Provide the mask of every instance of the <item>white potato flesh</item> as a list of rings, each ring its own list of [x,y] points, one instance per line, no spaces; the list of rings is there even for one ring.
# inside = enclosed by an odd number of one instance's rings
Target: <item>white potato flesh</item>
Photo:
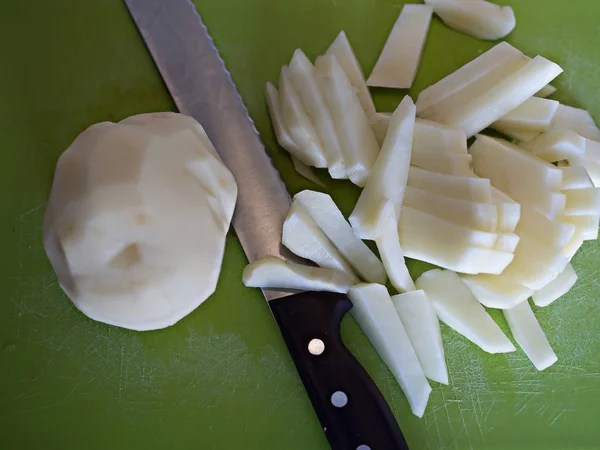
[[[214,292],[220,271],[226,237],[237,196],[237,187],[231,174],[221,161],[201,126],[193,118],[173,113],[154,113],[131,117],[118,124],[106,122],[93,125],[81,134],[61,156],[58,162],[44,224],[44,245],[62,288],[77,307],[91,319],[135,330],[159,329],[172,325],[194,310]]]
[[[289,76],[311,120],[318,137],[323,147],[323,151],[328,163],[327,167],[332,178],[337,179],[348,178],[340,144],[333,119],[324,99],[318,84],[314,66],[301,50],[297,48],[289,64]]]
[[[561,273],[551,282],[543,288],[533,293],[532,298],[535,304],[540,307],[544,307],[549,305],[567,293],[574,285],[577,281],[578,277],[571,264],[569,263]]]
[[[470,154],[445,154],[434,151],[422,151],[413,153],[410,161],[411,165],[427,170],[438,173],[467,177],[471,175],[472,171],[470,166],[471,158]]]
[[[439,319],[447,325],[477,345],[483,350],[489,353],[503,353],[515,351],[516,349],[492,318],[472,294],[470,290],[455,272],[435,269],[422,274],[416,282],[417,288],[424,291],[433,305]]]
[[[490,308],[499,308],[504,309],[512,307],[528,299],[532,295],[534,291],[519,284],[513,279],[504,275],[493,275],[482,274],[478,275],[464,275],[461,277],[463,281],[469,288],[477,300],[483,305]]]
[[[596,162],[600,162],[600,142],[589,139],[585,139],[584,152],[583,157],[591,160]]]
[[[549,246],[560,250],[570,241],[574,234],[576,227],[571,224],[553,220],[550,219],[540,212],[526,206],[521,206],[521,212],[520,219],[515,232],[521,236],[527,235],[540,241]]]
[[[501,252],[514,253],[518,245],[520,238],[517,234],[511,233],[498,233],[496,242],[493,249]]]
[[[406,95],[392,116],[387,134],[380,152],[374,165],[366,185],[361,194],[349,219],[355,234],[364,239],[376,239],[380,234],[386,216],[379,214],[383,202],[391,204],[398,211],[401,204],[406,186],[411,157],[411,153],[415,120],[415,106],[410,98]]]
[[[404,89],[412,86],[421,58],[422,51],[428,32],[433,11],[431,7],[425,5],[407,4],[403,8],[388,37],[377,62],[367,81],[367,86],[372,86]]]
[[[423,290],[415,290],[390,297],[408,335],[426,377],[434,381],[448,385],[448,374],[438,317],[433,306]]]
[[[498,220],[498,209],[495,204],[489,203],[481,203],[447,197],[441,195],[416,188],[412,186],[408,186],[405,193],[403,205],[410,207],[428,214],[436,216],[442,219],[459,226],[476,230],[495,232],[497,228]]]
[[[545,98],[550,96],[556,92],[557,88],[551,84],[548,84],[543,88],[535,94],[536,97]]]
[[[372,129],[368,118],[362,107],[358,98],[348,78],[333,55],[318,57],[315,64],[317,81],[331,114],[340,143],[346,172],[353,183],[360,186],[364,186],[377,157],[379,150],[379,145]]]
[[[496,239],[495,234],[475,231],[460,227],[408,207],[403,207],[399,223],[399,229],[400,243],[406,257],[423,261],[459,272],[472,274],[483,273],[500,274],[509,265],[513,258],[513,254],[492,250]],[[489,246],[488,248],[469,246],[470,242]]]
[[[442,20],[449,27],[476,38],[487,40],[496,40],[507,36],[514,28],[516,24],[515,14],[510,6],[501,6],[482,0],[425,0],[425,3],[433,7],[434,11]]]
[[[538,209],[549,217],[556,217],[563,213],[560,201],[565,195],[556,193],[559,189],[562,182],[562,171],[553,165],[534,156],[524,150],[505,141],[484,136],[479,134],[476,141],[469,149],[472,159],[473,168],[476,174],[482,177],[490,179],[492,185],[519,202]]]
[[[455,111],[467,105],[474,99],[485,94],[526,65],[531,59],[506,42],[502,42],[456,71],[420,93],[417,102],[417,112],[419,117],[445,123],[448,118],[453,115]]]
[[[599,215],[581,215],[579,216],[565,216],[562,220],[568,224],[575,226],[581,236],[582,240],[596,240],[598,237],[600,217]]]
[[[309,291],[324,291],[342,293],[346,293],[355,281],[354,277],[340,271],[333,269],[309,266],[290,262],[274,256],[268,256],[255,261],[244,268],[243,275],[243,284],[248,287],[286,289]]]
[[[514,307],[503,311],[503,312],[513,336],[519,345],[538,370],[543,370],[554,364],[558,360],[547,339],[528,302],[522,302]]]
[[[505,194],[492,186],[492,202],[496,205],[498,213],[498,219],[497,232],[506,233],[510,233],[514,232],[520,219],[521,209],[521,205]]]
[[[490,126],[501,131],[501,128],[518,129],[536,132],[543,132],[549,129],[552,121],[559,105],[558,101],[539,98],[534,96],[527,100],[515,109],[511,111]]]
[[[456,109],[441,122],[450,126],[463,129],[468,137],[473,136],[489,126],[511,111],[515,109],[531,97],[543,86],[554,79],[563,71],[561,67],[541,56],[536,56],[523,67],[488,91],[473,99],[466,104]]]
[[[291,156],[292,162],[295,170],[298,174],[321,187],[327,187],[318,177],[315,172],[313,168],[305,164],[293,156]]]
[[[566,159],[576,158],[583,156],[586,150],[586,141],[583,137],[570,130],[552,129],[547,132],[541,134],[529,142],[519,145],[528,150],[535,156],[549,162],[554,162]]]
[[[584,166],[593,183],[595,187],[600,187],[600,162],[599,162],[584,158],[577,159],[577,161]]]
[[[393,287],[400,292],[405,292],[414,290],[415,286],[405,262],[403,251],[401,247],[398,232],[398,223],[395,216],[391,216],[383,226],[381,235],[376,238],[377,247],[388,276]]]
[[[299,151],[296,144],[286,128],[281,115],[280,100],[279,90],[271,83],[269,81],[266,86],[266,99],[271,121],[277,141],[282,148],[292,154],[298,153]]]
[[[473,177],[464,177],[438,173],[422,169],[412,166],[409,170],[407,185],[413,187],[429,192],[451,198],[482,203],[492,203],[492,188],[489,179]]]
[[[360,284],[353,286],[347,294],[353,305],[351,313],[377,352],[393,374],[406,396],[414,415],[422,417],[426,407],[431,390],[409,337],[401,321],[385,286],[377,284]]]
[[[569,260],[573,258],[576,253],[583,244],[585,240],[584,238],[585,232],[581,230],[576,229],[575,233],[567,245],[562,249],[561,253]],[[576,215],[572,217],[577,217]]]
[[[515,140],[518,144],[530,142],[541,134],[540,132],[530,131],[505,127],[500,128],[496,128],[496,130],[509,137]]]
[[[378,112],[370,116],[370,123],[377,140],[380,145],[382,145],[385,139],[385,138],[391,117],[392,113],[384,113]]]
[[[365,112],[367,117],[371,117],[376,112],[374,104],[365,80],[363,72],[344,31],[341,31],[327,50],[325,55],[333,55],[341,66],[355,91]]]
[[[415,128],[413,142],[413,154],[424,152],[436,152],[439,154],[467,154],[467,140],[466,136],[462,130],[450,127],[425,119],[417,119],[415,123]]]
[[[298,152],[292,154],[307,165],[322,168],[326,168],[328,163],[324,153],[323,147],[312,124],[311,120],[302,103],[290,79],[288,66],[284,66],[281,70],[279,85],[281,116],[285,126],[296,145]]]
[[[312,261],[322,267],[338,270],[345,273],[358,282],[358,278],[349,264],[330,241],[304,207],[298,201],[294,201],[283,224],[282,243],[295,254],[301,257]]]
[[[597,215],[600,214],[600,188],[589,188],[569,190],[564,190],[563,192],[566,196],[566,201],[565,216]]]
[[[382,263],[368,247],[354,234],[352,229],[330,196],[319,192],[304,190],[293,197],[303,205],[324,233],[362,279],[372,282],[384,283],[386,279],[385,270]]]
[[[515,251],[513,261],[502,274],[502,275],[513,279],[520,284],[530,289],[535,290],[540,289],[557,277],[569,261],[569,258],[562,254],[560,249],[549,246],[534,238],[527,235],[521,235],[519,243]]]
[[[560,104],[557,110],[552,124],[552,128],[570,130],[588,139],[596,141],[600,141],[600,131],[598,128],[589,112],[585,110]]]

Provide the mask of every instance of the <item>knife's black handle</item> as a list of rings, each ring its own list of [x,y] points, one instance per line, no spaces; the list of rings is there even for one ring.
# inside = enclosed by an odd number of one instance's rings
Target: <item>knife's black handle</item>
[[[368,374],[343,344],[340,333],[340,324],[344,314],[353,307],[349,299],[344,295],[326,292],[306,292],[269,301],[269,304],[332,449],[337,450],[379,450],[408,449],[405,439],[394,416],[382,395]]]

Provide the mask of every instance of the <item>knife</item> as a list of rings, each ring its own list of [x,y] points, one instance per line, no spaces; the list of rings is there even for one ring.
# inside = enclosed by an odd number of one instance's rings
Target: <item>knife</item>
[[[225,164],[232,173],[238,185],[238,197],[232,223],[243,248],[250,262],[269,255],[300,261],[284,248],[281,243],[282,226],[290,206],[290,196],[265,150],[258,133],[214,44],[194,5],[188,0],[124,0],[180,112],[193,117],[202,125]],[[384,398],[367,373],[342,343],[340,332],[340,324],[344,314],[352,308],[351,302],[343,295],[324,292],[305,292],[297,294],[272,290],[262,290],[276,321],[332,449],[337,450],[380,450],[408,448],[400,428]]]

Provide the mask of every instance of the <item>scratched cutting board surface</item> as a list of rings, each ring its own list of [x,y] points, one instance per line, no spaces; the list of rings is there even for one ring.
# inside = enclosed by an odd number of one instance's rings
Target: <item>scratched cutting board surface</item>
[[[60,290],[41,244],[42,220],[56,158],[83,129],[97,121],[118,120],[133,114],[175,108],[121,0],[4,1],[0,18],[0,153],[0,206],[0,449],[152,449],[167,448],[232,449],[327,449],[327,443],[259,291],[244,288],[240,281],[245,258],[235,235],[229,236],[218,290],[210,300],[174,327],[162,331],[139,333],[95,323],[79,313]],[[349,315],[342,325],[344,340],[372,375],[392,407],[413,449],[598,448],[600,435],[600,320],[598,272],[600,256],[596,242],[587,242],[572,262],[581,279],[573,290],[556,304],[535,311],[560,360],[544,373],[537,372],[521,351],[506,355],[488,355],[443,325],[450,379],[449,387],[435,384],[424,419],[415,419],[395,381]],[[395,0],[305,0],[296,2],[271,0],[199,0],[197,4],[291,193],[315,186],[296,175],[286,154],[276,146],[263,98],[264,83],[277,80],[279,69],[299,46],[312,58],[324,50],[342,28],[347,32],[366,71],[371,69],[403,2]],[[508,40],[530,56],[541,54],[559,63],[566,71],[557,81],[558,99],[589,110],[600,120],[600,29],[597,24],[600,6],[597,0],[514,0],[518,27]],[[413,94],[493,46],[454,32],[434,18]],[[333,182],[319,174],[347,215],[359,191],[345,182]],[[374,94],[379,110],[392,110],[404,93],[375,90]],[[410,263],[414,277],[426,266]],[[500,313],[493,316],[507,330]]]

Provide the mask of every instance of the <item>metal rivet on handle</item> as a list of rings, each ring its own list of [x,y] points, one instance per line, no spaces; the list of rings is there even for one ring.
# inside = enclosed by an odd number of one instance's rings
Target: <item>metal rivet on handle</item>
[[[308,347],[309,352],[313,355],[320,355],[324,352],[325,348],[325,344],[324,343],[321,339],[317,338],[313,339],[309,342]]]
[[[331,402],[335,407],[340,408],[344,407],[348,402],[348,398],[346,394],[341,391],[337,391],[332,394],[331,398]]]

